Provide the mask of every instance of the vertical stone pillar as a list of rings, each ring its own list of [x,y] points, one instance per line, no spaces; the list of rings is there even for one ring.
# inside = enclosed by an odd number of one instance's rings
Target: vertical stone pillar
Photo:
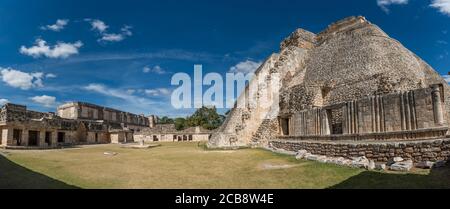
[[[57,135],[57,131],[53,131],[52,133],[51,131],[51,140],[50,138],[51,142],[51,146],[53,147],[56,147],[58,143]]]
[[[21,146],[28,146],[29,136],[29,130],[27,129],[23,129],[22,133],[22,137]]]
[[[1,136],[2,136],[1,140],[1,144],[5,146],[10,145],[12,145],[13,141],[13,128],[7,127],[1,130],[2,132]]]
[[[321,125],[322,123],[322,133],[320,134],[324,135],[328,135],[332,134],[330,132],[330,127],[328,119],[328,114],[327,110],[323,109],[321,114],[322,120]]]
[[[443,124],[444,126],[444,118],[442,105],[441,98],[441,90],[440,85],[434,85],[433,84],[432,89],[433,106],[435,121],[436,125],[442,126]]]
[[[404,94],[402,91],[400,94],[400,106],[401,122],[401,130],[406,130],[406,122],[405,109],[404,98]]]
[[[45,142],[46,130],[44,129],[39,131],[38,146],[42,147],[46,147],[48,146]]]

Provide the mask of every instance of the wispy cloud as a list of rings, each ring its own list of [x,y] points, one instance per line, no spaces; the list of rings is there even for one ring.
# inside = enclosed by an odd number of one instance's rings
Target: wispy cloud
[[[132,36],[131,27],[129,26],[123,26],[125,27],[121,28],[121,33],[102,33],[102,37],[97,41],[104,42],[118,42],[122,41],[128,36]]]
[[[19,88],[23,90],[28,90],[35,87],[43,87],[43,82],[42,80],[44,76],[44,73],[40,72],[30,73],[24,72],[10,68],[1,68],[0,66],[0,73],[2,81],[6,83],[7,85],[15,88]]]
[[[125,110],[129,110],[131,109],[136,111],[134,112],[140,111],[142,114],[143,112],[147,113],[152,111],[157,112],[165,112],[169,110],[168,106],[167,101],[160,101],[162,100],[154,101],[149,99],[142,96],[134,95],[135,90],[126,89],[126,90],[108,87],[102,84],[92,83],[82,88],[85,90],[100,94],[109,97],[121,99],[124,102],[120,103],[116,103],[110,106],[121,109]]]
[[[377,0],[377,4],[384,12],[389,13],[389,8],[387,8],[391,5],[401,5],[408,4],[408,0]]]
[[[52,73],[48,73],[50,74],[46,74],[45,77],[48,78],[55,78],[58,76]]]
[[[40,96],[30,97],[29,99],[36,103],[41,105],[45,107],[52,107],[56,106],[56,97],[45,95]]]
[[[450,0],[433,0],[430,6],[437,9],[442,13],[450,16]]]
[[[93,20],[88,18],[89,19],[85,19],[85,20],[90,22],[91,26],[91,29],[97,31],[101,33],[105,32],[109,27],[106,23],[100,20],[96,19]]]
[[[78,41],[74,43],[69,43],[59,42],[55,45],[53,46],[49,46],[45,40],[41,39],[37,39],[34,46],[28,48],[24,46],[21,46],[20,51],[20,53],[37,58],[44,56],[50,58],[66,58],[72,55],[78,54],[80,49],[83,45],[82,41]]]
[[[446,82],[450,84],[450,75],[442,75],[443,79],[444,78]]]
[[[166,88],[157,88],[155,89],[147,89],[143,92],[146,92],[144,93],[150,96],[166,96],[171,94],[172,93],[170,89]]]
[[[43,30],[49,30],[53,31],[58,32],[64,29],[67,24],[68,26],[69,20],[67,19],[58,19],[55,24],[51,25],[41,26],[40,28]]]
[[[104,21],[97,19],[93,19],[87,18],[84,20],[90,22],[91,26],[91,30],[97,31],[100,35],[101,37],[97,40],[100,42],[118,42],[122,41],[127,37],[134,35],[131,31],[132,27],[128,25],[123,26],[120,30],[121,31],[116,33],[108,32],[109,25],[107,25]]]
[[[199,52],[192,52],[183,50],[175,49],[171,49],[169,50],[161,50],[157,52],[139,53],[128,52],[120,53],[99,53],[81,54],[77,56],[73,56],[63,60],[47,60],[45,63],[48,65],[57,66],[78,63],[108,61],[141,60],[159,59],[172,60],[188,61],[197,62],[209,62],[220,61],[224,57],[221,55],[217,55],[209,53]]]
[[[161,67],[158,65],[153,67],[146,66],[143,68],[143,72],[146,73],[153,73],[158,74],[160,75],[168,73],[165,71],[167,70],[165,70]]]

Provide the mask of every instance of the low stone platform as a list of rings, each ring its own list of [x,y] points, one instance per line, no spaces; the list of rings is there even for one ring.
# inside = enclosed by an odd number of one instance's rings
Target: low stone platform
[[[445,138],[443,139],[424,140],[404,141],[330,141],[288,140],[273,140],[269,141],[269,145],[271,148],[282,149],[287,151],[296,152],[300,150],[305,150],[311,154],[332,157],[341,157],[349,159],[363,156],[370,160],[377,162],[387,163],[390,160],[395,157],[400,157],[406,160],[411,160],[415,163],[419,163],[429,161],[435,162],[440,161],[447,161],[450,156],[450,138]]]

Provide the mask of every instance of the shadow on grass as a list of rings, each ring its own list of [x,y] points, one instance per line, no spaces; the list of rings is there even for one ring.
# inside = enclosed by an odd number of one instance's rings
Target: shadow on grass
[[[344,181],[334,186],[330,187],[330,189],[438,189],[443,188],[450,189],[450,166],[445,166],[447,167],[432,169],[429,174],[415,174],[411,173],[405,174],[378,172],[367,171],[363,172]]]
[[[19,165],[0,155],[0,189],[76,189],[79,187],[72,186],[44,175],[33,171]]]

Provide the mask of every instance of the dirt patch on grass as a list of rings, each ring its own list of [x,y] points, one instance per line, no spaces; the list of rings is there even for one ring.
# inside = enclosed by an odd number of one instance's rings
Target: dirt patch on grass
[[[231,154],[236,152],[237,151],[229,150],[224,150],[222,151],[200,151],[203,153],[211,153],[218,154],[216,153],[227,154]]]
[[[287,169],[295,167],[300,166],[299,164],[289,164],[283,163],[285,164],[273,163],[264,163],[260,165],[259,164],[259,168],[263,170],[274,170],[283,169]]]

